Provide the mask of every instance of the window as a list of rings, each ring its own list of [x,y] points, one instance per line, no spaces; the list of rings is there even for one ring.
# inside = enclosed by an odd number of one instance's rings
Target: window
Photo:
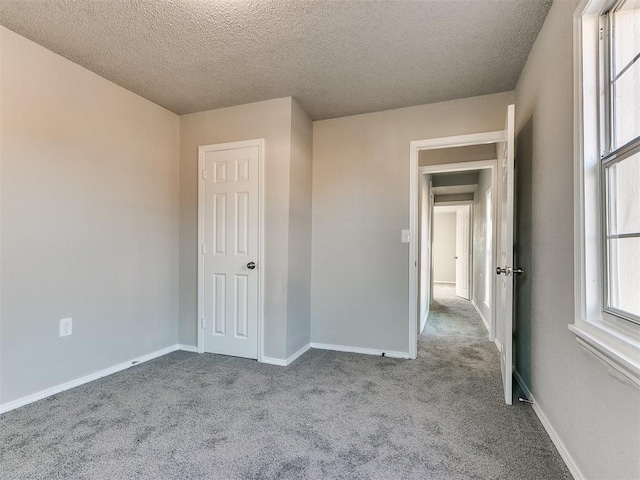
[[[575,43],[575,163],[576,167],[575,198],[576,217],[575,226],[575,300],[576,320],[569,328],[575,333],[580,344],[636,384],[640,384],[640,0],[582,0],[574,15]]]
[[[603,223],[605,280],[604,289],[604,312],[640,324],[640,4],[640,0],[622,0],[613,4],[600,18],[600,76],[602,84],[601,129],[601,159],[604,219]]]

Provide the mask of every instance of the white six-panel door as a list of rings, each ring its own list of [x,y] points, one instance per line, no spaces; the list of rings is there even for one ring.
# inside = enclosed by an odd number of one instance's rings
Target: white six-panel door
[[[200,205],[202,273],[200,277],[202,328],[205,352],[237,356],[256,359],[258,355],[258,310],[259,196],[259,145],[246,146],[246,141],[234,144],[214,145],[200,147],[201,188]]]

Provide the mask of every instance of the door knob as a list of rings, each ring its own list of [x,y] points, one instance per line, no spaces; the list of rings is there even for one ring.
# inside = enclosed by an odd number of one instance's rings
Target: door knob
[[[250,262],[246,264],[247,268],[252,270],[256,268],[256,266],[255,262]]]
[[[518,267],[519,268],[505,267],[506,268],[497,267],[496,269],[496,273],[497,275],[504,274],[507,276],[511,276],[513,274],[517,275],[521,275],[525,274],[523,269]]]

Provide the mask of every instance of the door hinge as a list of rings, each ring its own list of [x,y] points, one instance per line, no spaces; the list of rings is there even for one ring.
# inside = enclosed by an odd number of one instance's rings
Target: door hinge
[[[205,180],[207,179],[207,172],[208,171],[204,170],[202,172],[202,179]]]
[[[206,254],[206,244],[202,244],[201,251],[202,254]]]

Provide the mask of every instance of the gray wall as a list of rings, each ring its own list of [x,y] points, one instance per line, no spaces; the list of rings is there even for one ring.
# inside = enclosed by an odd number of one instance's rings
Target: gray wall
[[[513,102],[513,92],[498,94],[395,110],[314,122],[313,157],[312,310],[312,342],[404,352],[408,352],[408,245],[400,242],[400,231],[409,227],[409,141],[504,129],[506,105]]]
[[[287,328],[287,358],[310,343],[311,287],[311,217],[312,195],[312,149],[313,129],[311,119],[293,99],[291,117],[291,152],[290,185],[289,240],[289,262]]]
[[[529,170],[531,177],[531,203],[523,202],[519,196],[517,215],[531,220],[531,265],[528,275],[531,286],[531,315],[529,328],[522,329],[516,324],[519,354],[525,344],[530,353],[529,376],[525,380],[537,402],[586,479],[640,479],[640,391],[622,382],[612,375],[605,364],[580,348],[573,333],[566,326],[574,322],[573,165],[573,89],[572,16],[578,0],[554,2],[516,87],[518,149],[517,168]]]
[[[455,258],[456,250],[456,213],[448,211],[442,212],[437,206],[434,210],[433,235],[433,282],[455,283],[456,279],[456,262]]]
[[[487,249],[492,246],[487,243],[486,216],[486,193],[492,186],[492,173],[491,169],[484,169],[480,171],[478,187],[474,193],[473,220],[473,288],[472,301],[481,312],[488,324],[491,324],[491,313],[493,306],[493,301],[490,301],[489,307],[484,303],[485,291],[490,288],[486,281],[486,269],[485,256]],[[492,235],[492,239],[496,236]]]
[[[1,304],[0,403],[5,403],[177,344],[178,212],[178,116],[5,29],[0,27],[2,80],[0,94],[2,132],[1,157]],[[73,335],[62,338],[58,337],[58,321],[65,317],[73,317]]]

